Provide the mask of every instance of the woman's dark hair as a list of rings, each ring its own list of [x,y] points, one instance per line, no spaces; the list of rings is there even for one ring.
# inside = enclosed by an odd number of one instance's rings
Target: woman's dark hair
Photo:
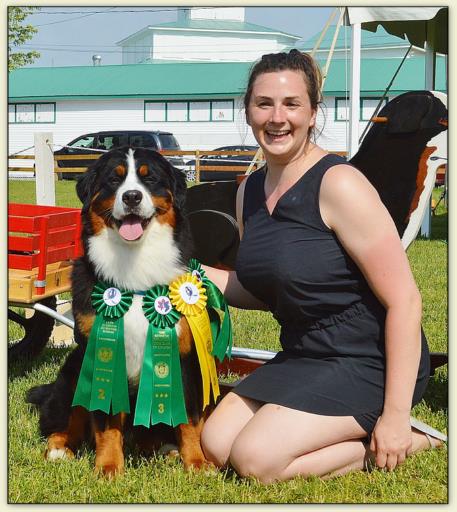
[[[317,110],[319,105],[322,101],[321,89],[322,83],[322,74],[317,64],[311,56],[296,49],[292,49],[287,53],[283,52],[263,55],[260,61],[255,64],[251,70],[246,91],[244,98],[244,104],[246,115],[248,111],[248,107],[251,97],[254,83],[258,76],[265,73],[289,70],[296,71],[300,71],[303,73],[312,109]]]

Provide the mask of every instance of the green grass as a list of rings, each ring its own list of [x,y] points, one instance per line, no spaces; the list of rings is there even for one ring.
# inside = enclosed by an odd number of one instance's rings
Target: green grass
[[[43,459],[44,440],[39,437],[37,413],[25,403],[24,398],[29,387],[53,380],[69,349],[48,347],[39,358],[31,362],[24,361],[9,366],[8,455],[8,499],[10,503],[211,503],[220,504],[249,503],[448,503],[448,465],[447,448],[419,453],[411,457],[391,474],[376,470],[371,473],[358,472],[327,481],[316,478],[296,478],[288,482],[264,486],[250,479],[242,479],[230,471],[206,474],[186,473],[179,462],[160,458],[145,458],[137,453],[133,445],[126,443],[126,471],[124,476],[111,481],[94,477],[94,453],[87,446],[82,449],[75,460],[48,463]],[[432,240],[415,240],[408,251],[408,257],[423,298],[423,326],[432,351],[447,351],[447,213],[442,202],[432,220]],[[279,328],[269,313],[232,309],[235,345],[239,346],[275,350],[279,349]],[[447,432],[448,375],[446,366],[439,369],[431,380],[425,398],[414,408],[413,415],[442,431]],[[10,182],[9,201],[34,203],[34,182]],[[74,193],[74,182],[57,182],[57,204],[61,206],[79,206]],[[9,323],[9,340],[17,339],[21,334],[14,323]]]
[[[8,187],[8,200],[12,203],[36,204],[35,181],[29,181],[9,180]],[[81,203],[77,197],[75,189],[76,184],[76,180],[61,180],[55,182],[56,205],[63,207],[81,207]]]

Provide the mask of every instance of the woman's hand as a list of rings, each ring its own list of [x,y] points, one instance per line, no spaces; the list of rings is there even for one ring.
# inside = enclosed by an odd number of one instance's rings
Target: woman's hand
[[[412,443],[412,434],[410,422],[410,416],[409,411],[406,413],[391,413],[385,412],[380,416],[372,434],[370,446],[371,451],[375,453],[376,465],[380,468],[385,468],[390,471],[403,462],[411,449]]]

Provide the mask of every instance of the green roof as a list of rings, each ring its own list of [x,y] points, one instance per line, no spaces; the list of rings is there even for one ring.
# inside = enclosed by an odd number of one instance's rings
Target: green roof
[[[10,101],[51,101],[77,99],[137,98],[165,99],[223,97],[239,96],[243,94],[252,62],[177,63],[142,64],[95,66],[43,67],[22,68],[9,73],[8,95]],[[361,68],[361,94],[381,94],[390,81],[402,59],[362,59]],[[391,91],[396,94],[411,90],[420,90],[425,88],[425,60],[423,56],[407,59],[393,84]],[[331,63],[324,89],[325,95],[337,95],[344,94],[347,88],[349,72],[345,60],[335,59]],[[440,56],[437,60],[437,90],[445,91],[445,59]]]
[[[401,59],[361,59],[361,80],[360,89],[362,95],[377,95],[383,93],[395,74],[401,62]],[[390,89],[390,93],[399,94],[412,90],[425,90],[425,56],[417,56],[406,60],[403,64]],[[345,82],[349,83],[349,64],[343,59],[332,59],[324,86],[324,94],[329,95],[338,95],[346,90]],[[446,63],[445,58],[438,56],[436,70],[436,81],[435,90],[446,92]],[[322,68],[325,63],[323,60],[319,62]]]
[[[149,30],[184,30],[230,32],[256,33],[269,34],[277,34],[292,39],[299,40],[300,36],[289,34],[278,30],[255,24],[244,22],[220,20],[183,20],[179,21],[169,22],[148,26],[120,41],[116,44],[122,44],[132,38],[136,38],[140,34]]]
[[[367,48],[380,47],[409,46],[409,42],[401,38],[391,35],[385,31],[380,25],[375,33],[361,29],[361,46],[363,49]],[[338,33],[335,49],[341,49],[350,48],[351,42],[351,28],[342,26]],[[328,29],[318,48],[321,49],[329,49],[332,43],[336,27],[335,25],[331,25]],[[308,40],[298,43],[296,47],[302,50],[310,50],[314,48],[315,44],[322,33],[320,31]]]
[[[85,66],[26,68],[19,69],[9,74],[9,97],[15,100],[48,99],[87,99],[125,97],[135,97],[162,98],[167,97],[230,96],[242,94],[251,63],[247,62],[237,63],[175,63],[164,63],[96,66]]]

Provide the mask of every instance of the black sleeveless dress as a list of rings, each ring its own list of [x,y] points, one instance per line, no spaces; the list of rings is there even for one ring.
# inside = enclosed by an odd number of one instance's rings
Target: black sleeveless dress
[[[283,350],[240,382],[234,389],[236,394],[267,403],[272,403],[316,414],[335,416],[354,416],[369,435],[383,409],[385,372],[385,347],[384,336],[385,310],[370,289],[363,275],[344,249],[333,231],[326,226],[320,215],[319,202],[320,185],[325,172],[334,165],[347,162],[341,157],[330,154],[325,156],[304,174],[278,201],[271,216],[266,206],[264,188],[266,169],[261,169],[249,176],[245,187],[243,213],[244,233],[237,257],[237,276],[244,287],[267,305],[281,326],[280,340]],[[429,377],[429,354],[426,339],[422,332],[422,353],[412,405],[418,403],[423,396]]]

